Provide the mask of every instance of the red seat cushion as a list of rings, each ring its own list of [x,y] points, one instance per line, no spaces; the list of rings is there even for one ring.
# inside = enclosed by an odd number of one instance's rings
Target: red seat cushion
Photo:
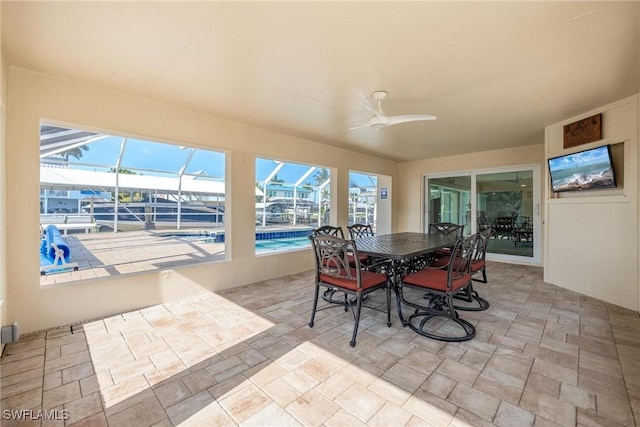
[[[445,270],[431,269],[427,268],[406,276],[403,280],[404,283],[410,284],[426,288],[437,290],[444,292],[447,290],[447,271]],[[463,287],[469,283],[471,279],[469,274],[465,274],[457,278],[452,281],[452,291],[455,291]]]
[[[470,267],[471,271],[471,273],[474,273],[479,271],[485,268],[485,261],[483,260],[477,260],[479,261],[474,261],[472,262]]]
[[[447,266],[450,260],[450,256],[446,256],[448,257],[439,258],[432,261],[429,265],[432,267],[442,267]]]
[[[334,258],[328,258],[323,260],[323,264],[324,266],[333,267],[338,266],[339,262]],[[348,261],[350,267],[355,267],[355,257],[352,255],[347,255],[347,263]],[[358,257],[359,259],[361,264],[365,264],[368,259],[368,255],[360,255],[360,253]]]
[[[355,258],[353,255],[349,255],[347,256],[349,263],[349,265],[353,267],[355,266]],[[360,261],[361,264],[365,263],[368,259],[368,257],[367,255],[359,254],[358,257]]]
[[[353,268],[350,273],[354,279],[349,279],[345,277],[337,277],[326,274],[320,274],[320,280],[324,283],[356,291],[357,289],[356,272]],[[361,271],[362,285],[362,289],[367,289],[387,282],[387,277],[385,274],[375,273],[367,271]],[[341,275],[346,276],[346,272],[343,271]]]

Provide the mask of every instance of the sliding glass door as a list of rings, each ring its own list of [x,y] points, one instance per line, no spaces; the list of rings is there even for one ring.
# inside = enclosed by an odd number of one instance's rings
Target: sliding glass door
[[[540,263],[540,169],[538,165],[490,170],[482,170],[444,175],[425,176],[425,215],[424,228],[426,233],[430,223],[449,222],[465,225],[464,234],[468,235],[489,228],[495,230],[488,247],[487,258],[502,261]]]
[[[428,221],[425,221],[426,231],[428,231],[429,224],[434,223],[447,222],[466,225],[464,232],[466,236],[472,233],[470,212],[471,204],[471,175],[463,175],[461,176],[451,176],[429,179],[427,187],[428,203],[427,211],[428,213]]]

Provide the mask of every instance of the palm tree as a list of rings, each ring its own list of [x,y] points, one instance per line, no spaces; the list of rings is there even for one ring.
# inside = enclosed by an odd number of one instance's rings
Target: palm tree
[[[315,181],[316,185],[321,185],[325,183],[330,177],[330,173],[329,173],[328,169],[322,168],[315,173],[313,177]],[[322,188],[321,200],[329,199],[329,190],[328,185]]]
[[[270,183],[274,184],[275,185],[281,185],[285,182],[284,179],[279,179],[277,174],[275,174],[271,180]]]
[[[118,173],[123,174],[127,174],[138,175],[138,173],[134,171],[128,169],[122,168],[121,167],[118,171]],[[116,168],[113,167],[109,169],[110,174],[111,173],[115,173],[116,172]],[[142,175],[141,173],[140,175]]]
[[[321,218],[324,218],[328,209],[328,207],[322,202],[327,201],[331,198],[330,197],[329,185],[323,187],[321,192],[320,199],[318,203],[319,207],[319,214]],[[321,168],[313,175],[316,185],[321,185],[325,183],[330,177],[329,169]]]
[[[63,158],[65,162],[69,162],[69,157],[73,157],[77,159],[78,161],[83,155],[83,151],[88,151],[90,146],[86,145],[82,145],[62,152],[58,154],[59,156]]]
[[[255,202],[257,203],[261,202],[264,197],[266,197],[266,195],[263,184],[256,182],[255,187],[260,190],[263,194],[262,196],[256,195],[255,198]]]
[[[316,185],[320,185],[327,181],[329,179],[330,175],[328,170],[324,168],[322,168],[315,173],[313,177],[315,181]]]

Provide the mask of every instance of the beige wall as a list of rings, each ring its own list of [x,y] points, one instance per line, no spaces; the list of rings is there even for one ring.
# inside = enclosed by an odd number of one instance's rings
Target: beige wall
[[[337,180],[332,180],[333,211],[339,225],[346,226],[348,211],[348,169],[354,169],[365,172],[390,176],[396,189],[398,163],[292,137],[150,101],[12,67],[9,71],[9,88],[6,148],[6,176],[8,185],[2,201],[12,208],[6,212],[6,241],[11,250],[6,255],[8,286],[8,320],[19,321],[26,332],[121,312],[205,291],[221,289],[311,269],[313,262],[310,251],[256,257],[254,246],[255,197],[255,156],[262,156],[326,166],[337,172]],[[122,133],[126,135],[226,150],[228,155],[227,179],[230,187],[228,227],[231,237],[227,250],[231,257],[230,261],[137,275],[131,275],[42,288],[38,274],[39,170],[39,125],[41,118],[86,128]]]
[[[637,145],[638,137],[638,97],[637,95],[569,119],[546,128],[546,156],[551,157],[583,150],[607,144],[616,144],[617,148],[624,148],[624,157],[621,165],[615,165],[616,178],[621,184],[620,188],[579,193],[560,193],[555,195],[551,192],[546,178],[546,215],[548,224],[545,237],[545,281],[634,310],[638,310],[638,161]],[[602,133],[605,139],[565,150],[563,146],[563,126],[598,113],[602,113]]]
[[[539,145],[531,145],[518,148],[488,151],[440,158],[419,160],[399,164],[399,185],[395,186],[398,206],[398,231],[409,231],[418,232],[422,230],[423,196],[423,176],[429,174],[515,166],[519,165],[538,164],[542,165],[544,158],[544,147],[542,139]]]
[[[6,62],[0,50],[0,195],[6,194],[6,162],[5,147],[6,143],[5,132],[6,115],[7,93],[7,77]],[[5,325],[7,322],[7,312],[6,308],[7,304],[6,298],[7,290],[6,247],[6,233],[3,231],[6,230],[6,206],[4,197],[0,197],[0,325]],[[0,353],[2,352],[4,345],[0,345]]]

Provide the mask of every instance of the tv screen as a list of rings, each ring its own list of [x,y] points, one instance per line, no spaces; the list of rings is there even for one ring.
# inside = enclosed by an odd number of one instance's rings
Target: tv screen
[[[608,188],[613,188],[617,186],[613,167],[610,145],[600,147],[571,154],[548,159],[549,170],[551,177],[552,192],[575,191]]]

